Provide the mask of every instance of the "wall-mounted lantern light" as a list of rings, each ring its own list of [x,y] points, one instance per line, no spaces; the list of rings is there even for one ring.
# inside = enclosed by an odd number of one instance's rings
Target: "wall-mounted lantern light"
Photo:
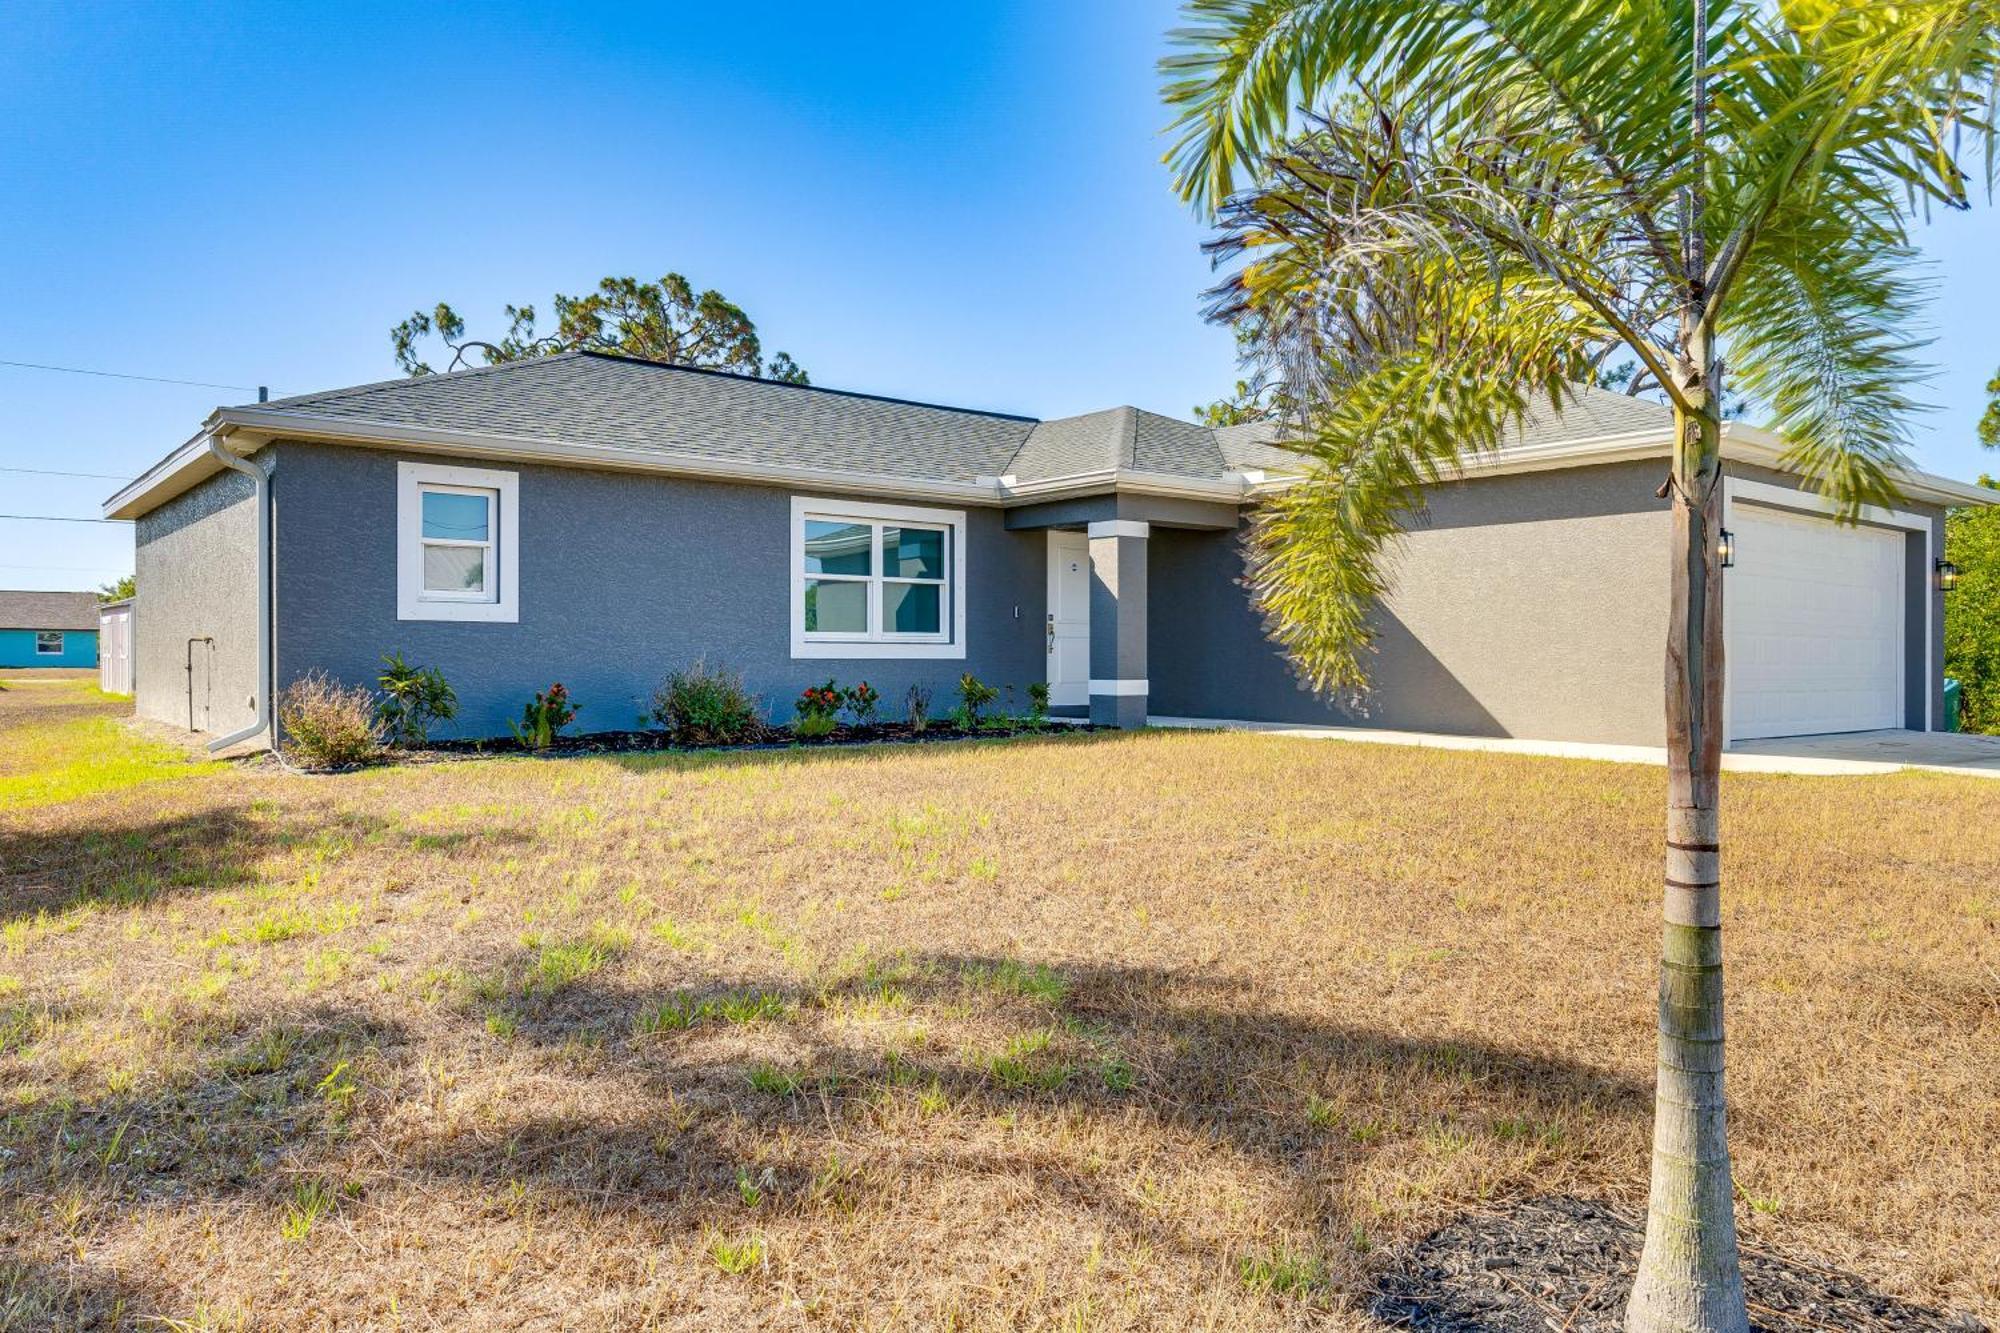
[[[1719,534],[1718,551],[1720,567],[1725,568],[1733,567],[1734,559],[1734,536],[1732,531],[1725,528],[1720,530]]]
[[[1961,572],[1957,564],[1939,557],[1935,563],[1937,588],[1941,591],[1948,593],[1954,590],[1959,584]]]

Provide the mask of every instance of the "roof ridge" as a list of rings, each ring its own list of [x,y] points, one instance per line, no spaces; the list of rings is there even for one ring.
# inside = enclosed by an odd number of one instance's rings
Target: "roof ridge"
[[[1128,468],[1134,467],[1136,460],[1138,409],[1130,405],[1122,405],[1116,409],[1119,415],[1119,427],[1122,438],[1120,448],[1121,466]]]
[[[595,359],[639,365],[711,377],[737,380],[783,388],[998,419],[1039,424],[1042,419],[1031,415],[996,411],[810,384],[803,384],[707,367],[694,366],[596,349],[580,349],[572,355]]]
[[[335,401],[379,390],[429,382],[441,382],[523,369],[576,358],[583,353],[568,350],[543,356],[519,358],[507,361],[419,375],[408,374],[376,381],[292,395],[261,402],[228,405],[234,408],[270,408],[309,400],[315,402]]]

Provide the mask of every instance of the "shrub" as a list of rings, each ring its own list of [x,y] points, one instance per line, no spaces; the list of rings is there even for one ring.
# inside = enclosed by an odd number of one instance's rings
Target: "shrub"
[[[1046,680],[1029,683],[1027,690],[1030,706],[1029,719],[1038,725],[1047,721],[1050,702],[1050,688]]]
[[[865,681],[844,691],[843,698],[845,707],[857,726],[868,726],[874,719],[880,699],[879,693]]]
[[[420,667],[409,665],[398,651],[382,657],[384,668],[378,680],[383,696],[376,706],[376,715],[393,743],[408,745],[424,743],[432,723],[451,720],[457,713],[457,696],[441,672],[436,667]]]
[[[316,671],[297,679],[280,692],[277,701],[278,722],[293,757],[303,767],[315,769],[342,768],[372,759],[383,743],[383,733],[372,694],[364,687],[347,687]]]
[[[692,665],[672,671],[653,694],[651,717],[667,729],[674,744],[686,746],[707,746],[737,744],[751,738],[757,727],[758,711],[755,699],[745,690],[741,674],[719,667],[712,668],[699,658]]]
[[[929,712],[933,693],[927,686],[912,683],[906,694],[905,705],[907,718],[913,732],[920,734],[926,730],[929,722]]]
[[[843,694],[830,679],[820,685],[807,687],[795,702],[797,717],[793,730],[796,736],[806,739],[820,739],[830,735],[835,729],[837,715],[842,705]]]
[[[998,689],[981,681],[969,671],[960,676],[957,689],[960,702],[958,721],[967,730],[976,729],[981,723],[980,711],[991,705],[999,696]]]
[[[560,731],[574,719],[579,709],[571,701],[565,686],[558,682],[553,684],[544,692],[537,692],[531,702],[525,706],[522,723],[509,723],[518,743],[529,750],[542,750],[548,748]]]
[[[1946,520],[1945,556],[1961,568],[1961,583],[1947,600],[1944,620],[1945,674],[1961,681],[1960,729],[1967,732],[2000,733],[2000,508],[1967,507],[1951,511]],[[1981,484],[2000,487],[1991,477],[1981,477]]]

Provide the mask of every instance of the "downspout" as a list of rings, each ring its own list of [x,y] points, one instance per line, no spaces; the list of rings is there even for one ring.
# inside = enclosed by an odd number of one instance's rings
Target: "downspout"
[[[212,753],[240,743],[272,729],[271,696],[272,692],[271,533],[267,470],[227,450],[218,434],[210,434],[207,439],[208,452],[223,466],[251,477],[256,511],[256,646],[258,665],[258,686],[254,703],[255,719],[249,727],[209,742],[206,748]]]

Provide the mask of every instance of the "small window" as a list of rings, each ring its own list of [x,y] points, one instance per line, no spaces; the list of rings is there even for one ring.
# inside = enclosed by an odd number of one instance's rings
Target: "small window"
[[[963,550],[965,525],[963,512],[797,499],[793,503],[793,657],[964,657]]]
[[[399,464],[398,531],[398,619],[517,621],[516,552],[517,473],[406,462]]]
[[[494,600],[494,581],[490,576],[494,508],[498,497],[495,491],[424,485],[420,486],[423,557],[423,593],[425,597],[488,602]]]
[[[41,631],[36,633],[36,655],[61,656],[65,650],[65,633],[56,631]]]

